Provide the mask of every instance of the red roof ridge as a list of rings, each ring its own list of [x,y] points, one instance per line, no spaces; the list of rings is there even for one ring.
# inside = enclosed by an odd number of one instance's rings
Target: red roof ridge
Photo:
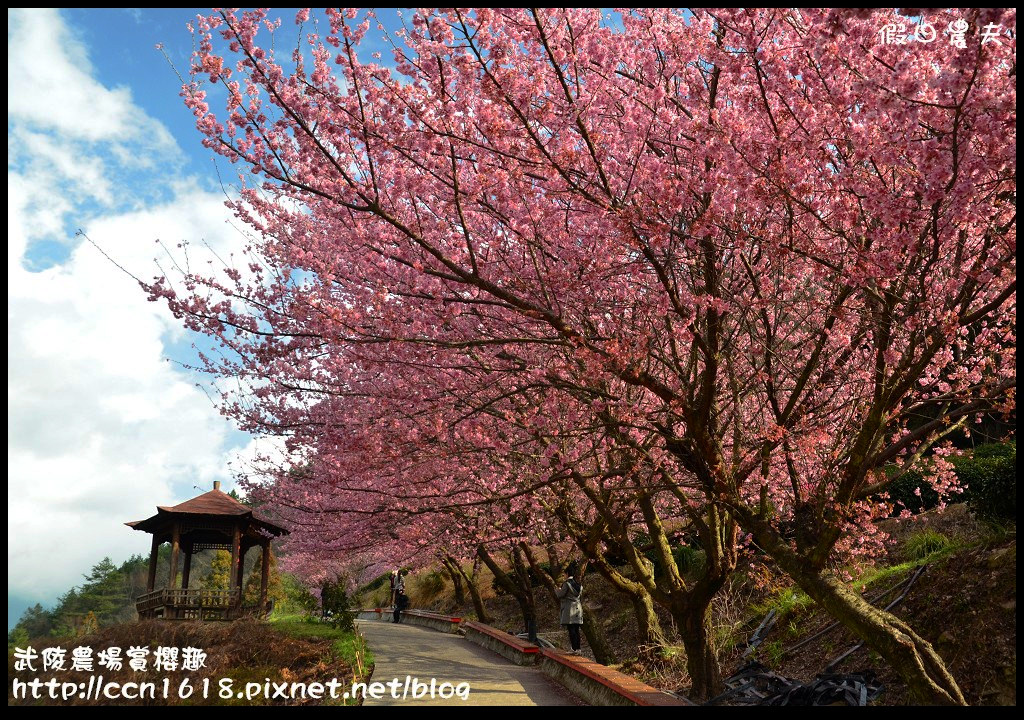
[[[214,489],[171,507],[158,506],[158,508],[167,512],[224,515],[239,515],[251,513],[252,509],[219,489]]]

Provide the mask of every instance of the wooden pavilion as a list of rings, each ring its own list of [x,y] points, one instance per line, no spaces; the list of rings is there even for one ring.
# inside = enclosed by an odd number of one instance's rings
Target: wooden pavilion
[[[244,616],[264,616],[269,610],[267,599],[270,563],[270,546],[273,538],[288,534],[287,530],[254,513],[252,509],[220,490],[220,483],[215,481],[213,490],[174,506],[158,506],[156,514],[144,520],[125,523],[131,528],[153,534],[147,588],[147,592],[138,598],[136,606],[140,618],[189,619],[234,619]],[[231,561],[228,590],[189,589],[191,562],[194,553],[207,549],[231,551]],[[242,606],[244,561],[248,549],[257,546],[262,548],[262,573],[259,605]],[[170,569],[167,588],[155,589],[158,551],[164,541],[171,544]],[[180,564],[181,586],[175,588]]]

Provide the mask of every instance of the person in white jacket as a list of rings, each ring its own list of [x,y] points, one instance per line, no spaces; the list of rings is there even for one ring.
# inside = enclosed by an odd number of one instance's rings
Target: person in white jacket
[[[556,593],[561,602],[561,614],[560,623],[567,628],[572,654],[580,654],[581,642],[581,631],[583,620],[583,608],[581,600],[582,590],[582,585],[579,579],[578,566],[573,562],[567,570],[568,577]]]

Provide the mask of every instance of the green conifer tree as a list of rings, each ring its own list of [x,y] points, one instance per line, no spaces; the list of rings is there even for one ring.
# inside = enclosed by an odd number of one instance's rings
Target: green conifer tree
[[[205,590],[220,590],[225,591],[229,589],[230,585],[231,557],[231,553],[225,550],[219,550],[215,552],[209,572],[203,577],[200,587]]]
[[[262,575],[262,551],[257,556],[256,562],[250,573],[244,589],[243,600],[244,605],[257,605],[259,601]],[[286,596],[280,575],[277,569],[276,555],[271,550],[269,554],[269,571],[267,599],[271,601],[276,605],[284,601]]]

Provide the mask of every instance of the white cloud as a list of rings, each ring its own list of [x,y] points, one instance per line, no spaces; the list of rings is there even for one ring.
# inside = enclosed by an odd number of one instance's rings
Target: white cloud
[[[64,223],[71,216],[117,262],[145,279],[155,274],[156,238],[172,246],[183,239],[208,242],[223,254],[241,242],[221,198],[166,170],[166,164],[181,153],[163,126],[132,103],[128,89],[103,87],[92,75],[85,49],[72,37],[56,11],[9,11],[8,327],[8,595],[45,601],[80,581],[81,574],[106,554],[117,560],[149,549],[149,537],[121,524],[153,514],[155,504],[174,504],[209,487],[214,479],[229,481],[227,458],[233,454],[231,429],[190,374],[167,362],[167,344],[185,339],[180,325],[162,305],[147,302],[139,286],[86,242],[75,245]],[[74,245],[65,261],[37,272],[29,270],[34,244],[42,239]],[[147,188],[126,188],[125,163],[137,170],[147,164],[165,166]],[[148,192],[171,198],[160,204],[119,203],[117,196]],[[137,140],[137,155],[126,161],[125,147]]]
[[[140,288],[89,244],[80,244],[65,263],[37,272],[28,272],[16,261],[8,266],[8,353],[9,591],[48,595],[72,583],[85,568],[104,555],[123,558],[127,553],[146,551],[147,539],[120,524],[153,513],[153,507],[195,494],[192,484],[208,487],[214,478],[228,480],[224,457],[229,428],[191,377],[167,363],[164,341],[181,336],[180,324],[160,305],[147,302]],[[224,223],[224,205],[215,197],[196,190],[154,209],[100,218],[87,227],[88,234],[128,268],[152,267],[155,237],[205,237],[222,247],[233,242],[234,231]],[[9,195],[9,231],[16,230],[22,208]],[[11,232],[12,245],[25,247],[24,233]]]
[[[8,9],[8,166],[16,168],[27,240],[48,239],[67,244],[64,224],[70,220],[80,224],[89,212],[147,205],[162,188],[162,183],[151,182],[155,167],[172,176],[184,157],[165,125],[135,105],[128,87],[107,88],[96,80],[84,45],[72,35],[56,9]]]
[[[106,167],[102,158],[94,155],[83,156],[81,152],[76,155],[69,153],[68,141],[46,134],[29,131],[19,126],[9,136],[10,147],[17,148],[17,155],[23,155],[34,172],[46,175],[47,187],[65,184],[74,189],[80,198],[94,200],[108,206],[113,200],[111,183],[106,176]]]
[[[8,9],[8,118],[39,128],[53,129],[66,137],[94,141],[143,143],[136,156],[145,157],[147,149],[174,146],[174,140],[164,126],[133,104],[130,90],[125,87],[107,88],[94,79],[86,48],[70,32],[56,9]]]

